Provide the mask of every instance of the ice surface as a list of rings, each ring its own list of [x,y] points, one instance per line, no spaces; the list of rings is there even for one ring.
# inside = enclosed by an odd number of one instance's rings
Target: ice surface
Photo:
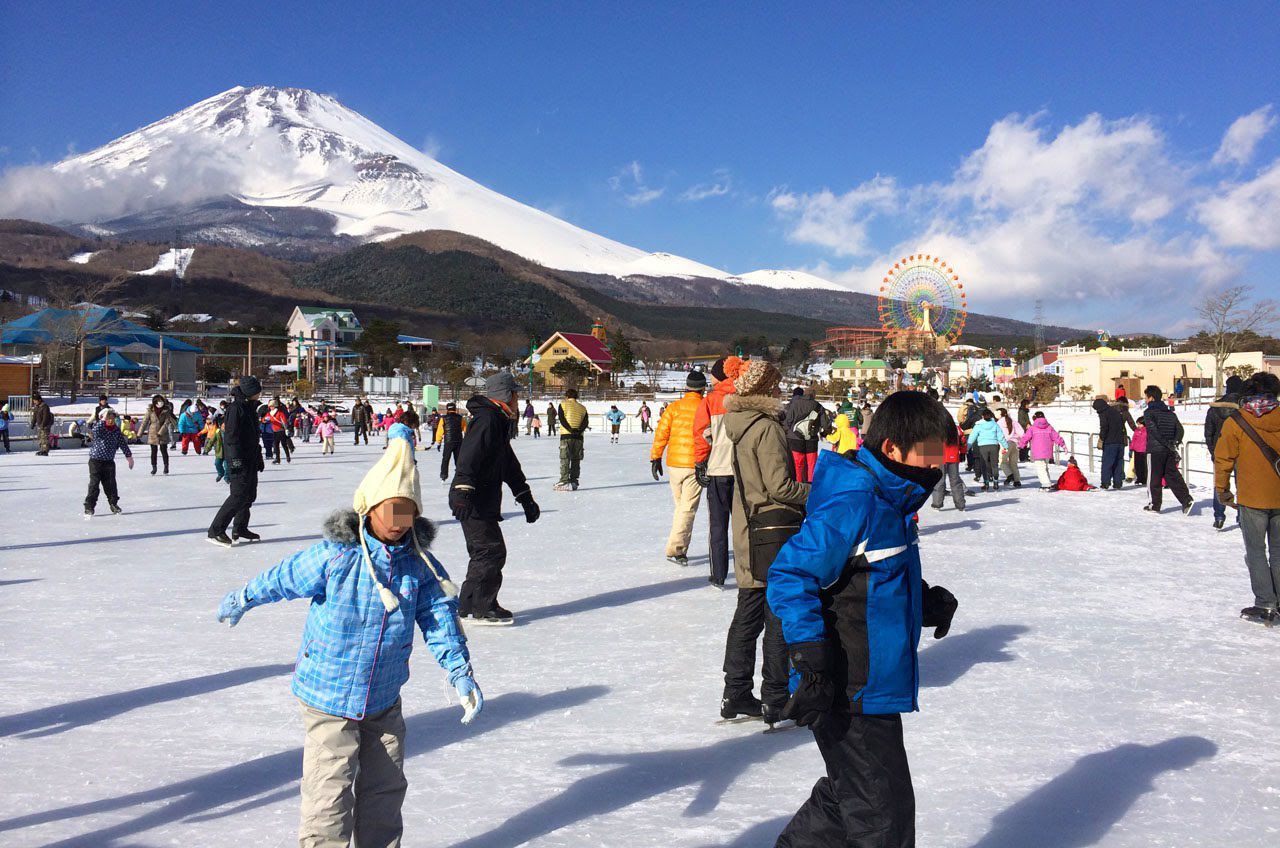
[[[1276,690],[1280,635],[1234,617],[1250,598],[1238,531],[1213,532],[1202,486],[1194,516],[1143,514],[1141,492],[1041,494],[1031,485],[972,498],[967,513],[923,511],[921,547],[926,578],[950,587],[961,603],[952,634],[921,651],[922,711],[904,720],[917,797],[919,845],[1024,848],[1273,846],[1280,833],[1280,710]],[[0,724],[0,844],[7,846],[287,846],[295,843],[301,726],[287,683],[307,606],[302,601],[254,609],[235,630],[214,623],[213,611],[224,593],[316,538],[325,513],[343,505],[380,448],[353,448],[343,437],[332,459],[303,444],[292,465],[267,467],[252,523],[267,541],[223,552],[204,543],[205,528],[222,496],[208,457],[174,456],[172,475],[151,477],[140,446],[137,470],[119,469],[124,515],[81,519],[86,452],[1,455],[0,674],[6,697]],[[763,736],[751,725],[716,727],[724,636],[736,599],[706,585],[705,516],[694,530],[693,565],[681,570],[662,559],[671,510],[667,486],[648,477],[648,440],[635,433],[615,447],[593,432],[578,493],[554,493],[558,443],[522,437],[515,443],[544,511],[541,522],[528,526],[508,499],[509,562],[501,600],[521,617],[519,626],[468,633],[487,708],[470,728],[421,644],[403,698],[408,727],[406,845],[515,846],[769,846],[823,770],[807,730]],[[464,545],[435,474],[437,453],[419,453],[428,512],[442,523],[437,552],[456,578],[465,573]]]

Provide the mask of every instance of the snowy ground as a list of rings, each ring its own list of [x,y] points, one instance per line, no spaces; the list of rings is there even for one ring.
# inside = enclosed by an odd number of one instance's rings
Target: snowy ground
[[[1280,838],[1280,704],[1276,691],[1280,635],[1234,618],[1250,599],[1238,532],[1214,533],[1204,502],[1192,518],[1143,514],[1141,492],[1042,495],[1033,486],[974,497],[966,513],[923,511],[921,544],[927,578],[950,587],[961,601],[953,634],[922,651],[922,712],[904,720],[918,802],[919,845],[988,848],[1073,848],[1077,846],[1264,846]],[[344,446],[328,460],[309,444],[291,466],[267,467],[254,520],[266,543],[220,552],[202,539],[220,497],[209,458],[176,457],[169,477],[120,469],[126,515],[81,519],[85,453],[0,456],[0,494],[6,531],[0,541],[0,674],[6,701],[0,721],[0,843],[9,846],[285,846],[295,843],[301,732],[288,680],[307,606],[301,602],[253,610],[234,631],[212,620],[220,595],[314,538],[327,511],[342,506],[379,449]],[[407,845],[498,846],[768,846],[821,773],[821,762],[806,730],[763,736],[752,726],[715,726],[724,635],[735,599],[706,585],[702,517],[691,567],[679,570],[661,557],[669,519],[668,488],[649,479],[645,438],[629,434],[618,447],[592,436],[580,492],[553,494],[556,442],[521,439],[516,444],[545,512],[537,525],[505,524],[511,554],[502,601],[520,614],[520,626],[468,634],[488,705],[477,723],[465,729],[427,650],[418,648],[404,698],[408,727]],[[466,564],[457,525],[443,519],[437,551],[459,578]],[[430,514],[445,519],[445,489],[427,473],[425,489]]]

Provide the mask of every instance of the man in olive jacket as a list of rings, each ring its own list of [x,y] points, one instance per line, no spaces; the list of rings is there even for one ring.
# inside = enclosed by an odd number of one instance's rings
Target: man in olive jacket
[[[740,715],[761,716],[770,724],[775,723],[789,695],[786,647],[779,620],[768,608],[764,580],[755,575],[764,573],[770,562],[757,562],[753,568],[748,519],[769,508],[782,508],[778,524],[800,526],[810,486],[795,479],[795,466],[780,419],[784,408],[777,396],[780,374],[776,368],[763,360],[751,360],[737,377],[737,392],[725,398],[724,433],[733,444],[735,483],[732,510],[734,568],[738,591],[737,607],[727,636],[724,665],[725,685],[721,709],[722,718],[730,719]],[[752,694],[756,641],[764,631],[761,697],[758,701]]]
[[[32,403],[30,425],[36,432],[38,440],[38,447],[37,456],[48,456],[50,448],[50,432],[54,422],[54,417],[47,403],[38,392],[32,392]]]

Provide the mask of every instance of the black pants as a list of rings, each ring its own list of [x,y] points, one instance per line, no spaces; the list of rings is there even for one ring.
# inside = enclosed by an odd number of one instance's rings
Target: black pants
[[[508,554],[499,521],[472,518],[461,522],[469,559],[468,571],[459,595],[459,614],[484,614],[497,605],[497,596],[503,580],[502,571]]]
[[[95,508],[98,500],[100,487],[106,497],[108,504],[114,507],[118,502],[119,497],[116,480],[116,466],[114,461],[91,459],[88,461],[89,471],[88,491],[84,504],[86,508],[91,510]]]
[[[157,470],[157,452],[163,457],[164,468],[167,474],[169,467],[169,448],[168,444],[163,442],[158,445],[154,444],[150,445],[151,465],[153,471]]]
[[[368,426],[363,423],[356,423],[354,426],[354,444],[358,445],[362,436],[366,445],[368,444]]]
[[[443,442],[440,475],[442,480],[447,480],[449,476],[450,463],[451,459],[456,468],[461,443],[447,440]]]
[[[1147,454],[1136,450],[1133,454],[1135,478],[1136,485],[1147,485],[1148,475],[1148,471]]]
[[[11,452],[9,430],[6,428],[0,431],[0,439],[3,443],[6,453]]]
[[[1148,455],[1150,463],[1149,475],[1149,488],[1151,503],[1157,511],[1162,507],[1162,480],[1167,483],[1170,490],[1179,503],[1184,506],[1192,502],[1186,483],[1177,467],[1177,455],[1166,451],[1150,451]]]
[[[710,476],[706,494],[709,511],[709,550],[710,574],[713,580],[720,584],[724,583],[727,577],[729,562],[729,527],[732,508],[734,476]]]
[[[827,717],[813,732],[828,774],[817,782],[809,799],[794,816],[776,842],[776,848],[831,848],[836,845],[851,848],[915,848],[915,801],[899,715],[854,716],[844,713]]]
[[[248,469],[243,468],[231,473],[229,477],[230,493],[219,510],[209,528],[208,535],[213,536],[225,533],[230,525],[238,533],[248,529],[252,504],[256,500],[258,481],[258,473],[256,468]]]
[[[286,460],[291,461],[291,455],[293,446],[291,438],[283,433],[279,433],[275,436],[273,449],[274,461],[278,463],[281,458],[281,454],[282,448]]]
[[[764,631],[761,699],[766,703],[781,707],[788,698],[788,665],[785,642],[779,620],[767,606],[765,588],[738,589],[737,605],[727,636],[724,662],[725,682],[724,697],[729,698],[752,694],[756,654],[756,642]]]

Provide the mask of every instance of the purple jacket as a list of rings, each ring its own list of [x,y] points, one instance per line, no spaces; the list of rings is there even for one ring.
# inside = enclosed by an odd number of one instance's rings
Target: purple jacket
[[[1046,418],[1034,419],[1031,427],[1027,428],[1018,443],[1020,448],[1031,444],[1030,457],[1034,460],[1053,460],[1053,448],[1055,444],[1066,450],[1066,444],[1058,432],[1048,422]]]

